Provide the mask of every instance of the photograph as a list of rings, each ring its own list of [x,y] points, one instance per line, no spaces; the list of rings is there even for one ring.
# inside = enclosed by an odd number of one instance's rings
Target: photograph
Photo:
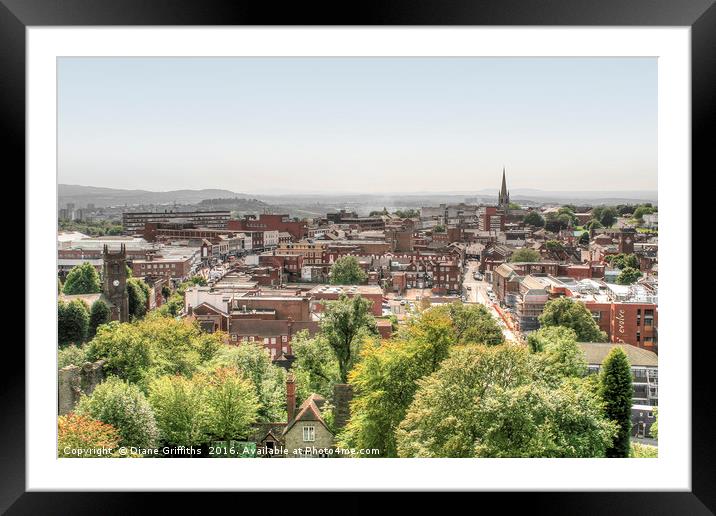
[[[60,463],[80,459],[426,459],[654,459],[669,453],[668,439],[659,450],[659,87],[659,58],[652,56],[64,56],[56,57],[56,184],[56,238],[57,339],[56,344],[56,414],[47,413]],[[685,345],[664,334],[664,351]]]

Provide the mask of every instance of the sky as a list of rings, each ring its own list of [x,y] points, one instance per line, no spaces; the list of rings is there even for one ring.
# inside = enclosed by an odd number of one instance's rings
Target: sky
[[[498,188],[504,166],[510,189],[531,188],[555,191],[589,191],[657,190],[657,60],[653,58],[94,58],[58,58],[58,181],[65,184],[153,190],[220,188],[248,194],[466,192]]]

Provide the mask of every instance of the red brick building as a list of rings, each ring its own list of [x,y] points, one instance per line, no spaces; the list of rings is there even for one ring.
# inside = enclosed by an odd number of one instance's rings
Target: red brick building
[[[619,343],[625,343],[656,352],[658,351],[658,309],[656,304],[650,303],[622,303],[618,302],[610,303],[603,303],[586,300],[585,305],[592,314],[600,329],[606,332],[610,342]]]
[[[258,219],[254,216],[247,216],[241,220],[230,220],[227,224],[227,228],[232,230],[247,231],[276,231],[289,233],[295,242],[304,238],[307,234],[307,225],[305,221],[293,221],[288,214],[259,214]]]

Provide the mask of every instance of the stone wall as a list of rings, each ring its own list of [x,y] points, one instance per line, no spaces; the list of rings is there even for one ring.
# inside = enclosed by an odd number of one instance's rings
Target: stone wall
[[[71,412],[79,401],[81,394],[90,395],[93,391],[104,379],[104,373],[103,368],[105,361],[101,360],[94,362],[87,362],[81,367],[74,365],[70,365],[63,368],[58,371],[58,412],[60,416]]]

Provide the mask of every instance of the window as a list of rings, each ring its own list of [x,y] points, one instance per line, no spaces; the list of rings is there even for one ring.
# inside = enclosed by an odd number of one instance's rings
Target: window
[[[313,425],[307,425],[303,426],[303,441],[306,442],[311,442],[315,441],[315,426]]]

